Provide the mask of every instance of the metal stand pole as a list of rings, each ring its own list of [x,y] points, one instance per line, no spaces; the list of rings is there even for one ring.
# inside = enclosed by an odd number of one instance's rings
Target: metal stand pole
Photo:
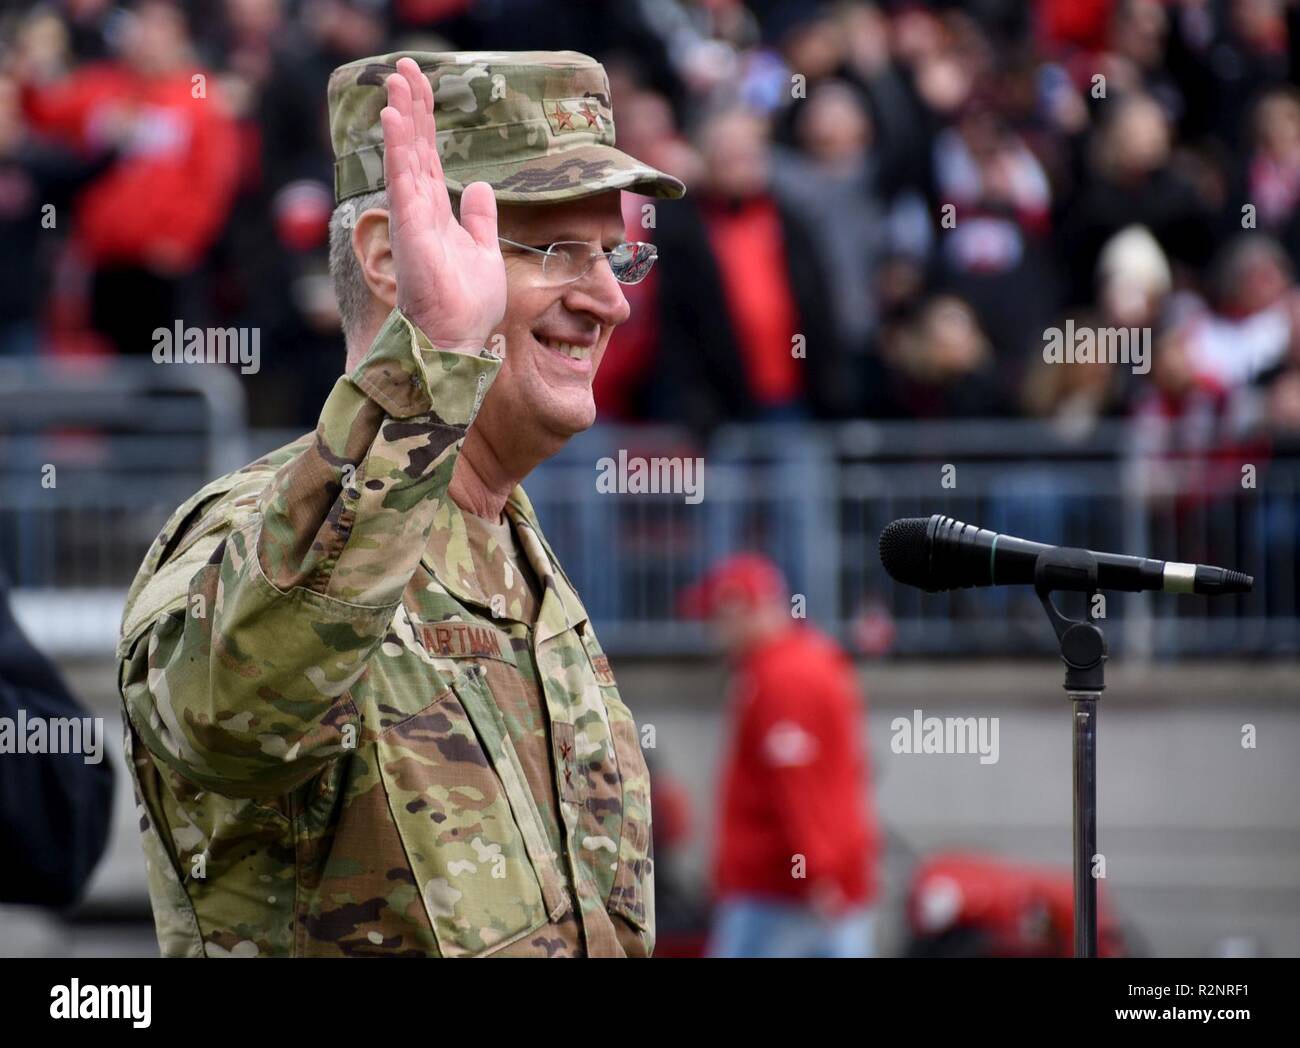
[[[1091,618],[1098,568],[1091,552],[1081,550],[1052,549],[1039,556],[1035,566],[1035,589],[1057,635],[1065,671],[1064,687],[1072,703],[1073,789],[1074,957],[1094,959],[1097,955],[1097,886],[1091,865],[1097,853],[1096,828],[1096,726],[1098,702],[1104,689],[1104,666],[1107,656],[1106,642],[1100,627]],[[1050,599],[1054,581],[1068,578],[1072,583],[1085,582],[1090,620],[1076,621],[1064,617]]]
[[[1096,853],[1096,726],[1098,691],[1071,691],[1069,696],[1073,706],[1073,820],[1075,957],[1097,957],[1097,884],[1091,868]]]

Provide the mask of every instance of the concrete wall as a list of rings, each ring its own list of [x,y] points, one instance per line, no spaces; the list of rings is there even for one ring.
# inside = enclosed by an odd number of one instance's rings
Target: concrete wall
[[[1247,936],[1272,955],[1300,956],[1300,668],[1293,664],[1226,664],[1110,668],[1098,719],[1098,842],[1107,863],[1106,888],[1119,909],[1157,955],[1196,956],[1211,953],[1224,938]],[[1011,663],[862,664],[861,675],[870,705],[868,733],[878,808],[889,842],[882,935],[886,948],[896,939],[902,896],[915,859],[940,848],[970,848],[1067,868],[1071,860],[1071,720],[1059,662],[1027,661]],[[640,721],[655,724],[658,763],[686,782],[694,799],[698,826],[685,866],[697,877],[708,869],[718,765],[724,745],[723,675],[711,664],[616,663],[621,689]],[[919,709],[936,716],[997,716],[1000,720],[998,763],[981,765],[978,756],[895,754],[890,749],[890,721]],[[1242,748],[1242,726],[1256,726],[1256,749]]]

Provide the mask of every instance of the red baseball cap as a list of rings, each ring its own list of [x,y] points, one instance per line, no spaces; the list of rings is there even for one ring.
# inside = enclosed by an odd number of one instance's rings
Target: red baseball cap
[[[738,603],[751,608],[772,600],[785,601],[787,594],[787,584],[781,571],[771,560],[761,554],[746,552],[732,555],[718,562],[698,581],[682,590],[677,597],[678,612],[682,617],[695,619],[711,617],[720,605]]]

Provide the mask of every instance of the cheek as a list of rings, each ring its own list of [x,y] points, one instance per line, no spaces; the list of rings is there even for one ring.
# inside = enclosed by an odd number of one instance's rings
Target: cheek
[[[521,271],[508,271],[508,291],[507,308],[500,327],[508,340],[521,335],[526,337],[538,326],[549,310],[558,307],[559,298],[554,289],[536,287]]]

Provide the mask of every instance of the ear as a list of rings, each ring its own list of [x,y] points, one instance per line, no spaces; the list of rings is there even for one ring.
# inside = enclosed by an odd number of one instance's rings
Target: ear
[[[372,295],[383,305],[385,312],[391,311],[396,305],[396,277],[389,233],[388,211],[378,208],[371,208],[362,213],[356,220],[352,233],[352,246],[365,282]]]

